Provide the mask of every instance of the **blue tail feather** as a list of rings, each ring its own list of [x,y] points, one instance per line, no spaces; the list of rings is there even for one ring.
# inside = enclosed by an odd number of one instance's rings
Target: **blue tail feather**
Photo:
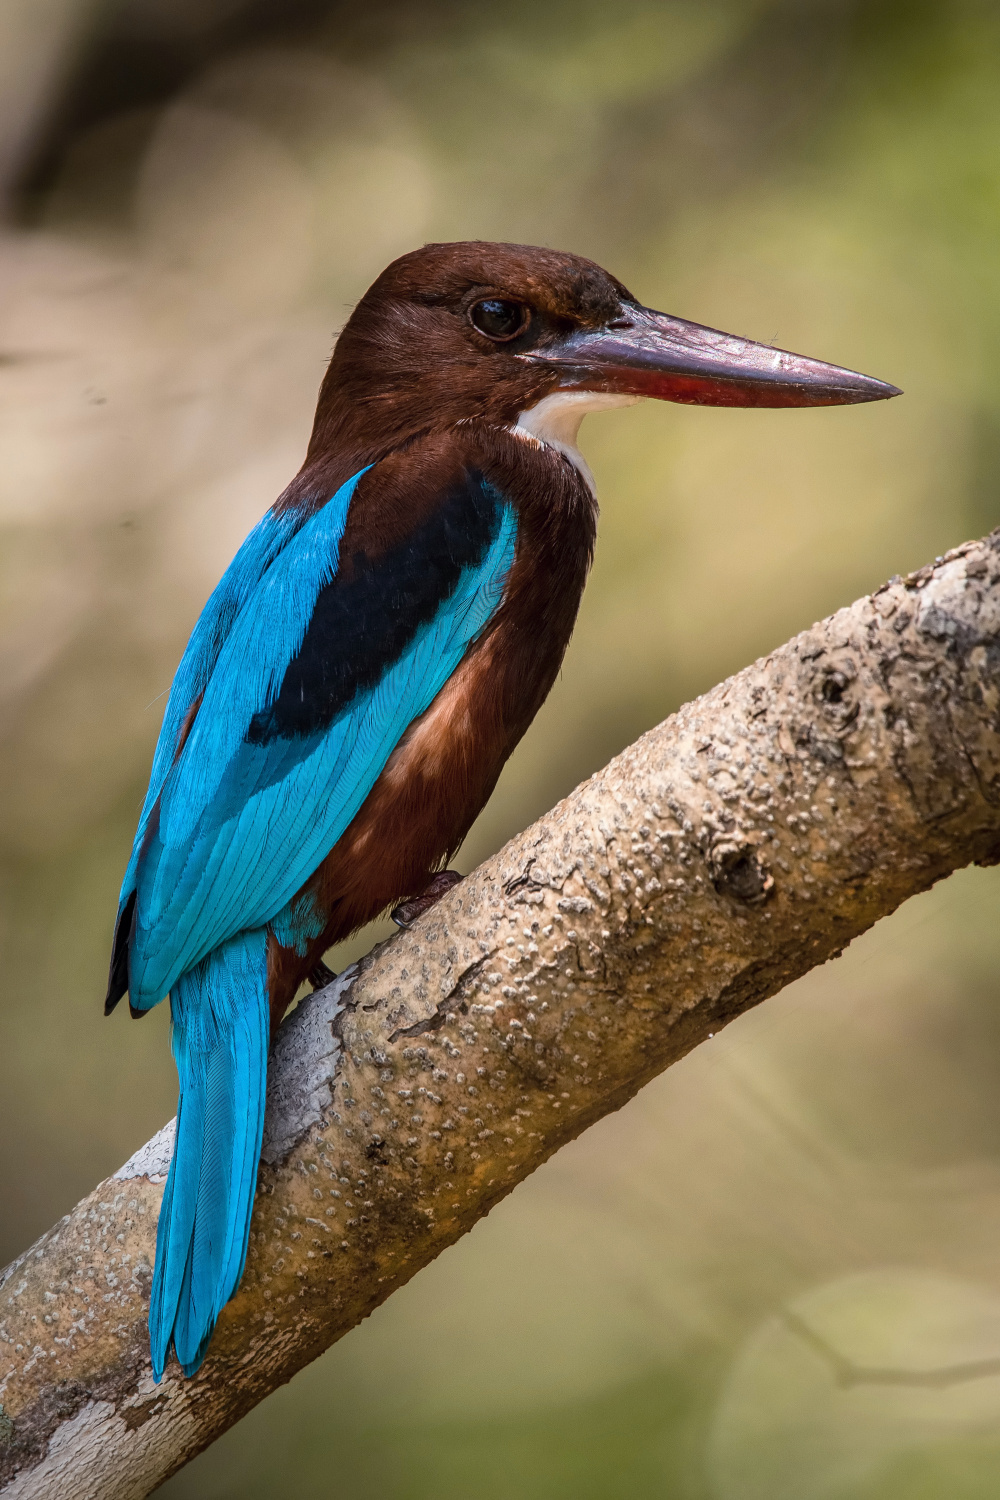
[[[175,1148],[160,1210],[149,1323],[154,1379],[161,1379],[172,1341],[184,1374],[191,1376],[200,1366],[219,1313],[239,1284],[245,1262],[263,1128],[269,1024],[265,930],[239,933],[180,978],[171,994],[172,1046],[181,1085]]]

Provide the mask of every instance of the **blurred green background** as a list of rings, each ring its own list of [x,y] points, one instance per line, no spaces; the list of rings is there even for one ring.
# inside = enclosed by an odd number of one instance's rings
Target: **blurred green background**
[[[907,390],[891,405],[815,412],[704,411],[655,405],[589,419],[582,436],[603,500],[599,556],[563,676],[462,852],[466,870],[676,705],[860,593],[1000,521],[1000,8],[973,0],[481,0],[351,0],[6,0],[0,10],[0,377],[2,921],[0,1264],[25,1246],[172,1115],[176,1089],[162,1012],[138,1026],[100,1013],[114,908],[166,691],[196,613],[242,537],[298,467],[330,343],[347,310],[389,258],[428,239],[487,237],[557,245],[601,260],[650,305],[870,372]],[[168,1499],[434,1500],[966,1500],[1000,1494],[1000,871],[968,871],[910,904],[829,965],[738,1022],[560,1155],[368,1321],[159,1491]]]

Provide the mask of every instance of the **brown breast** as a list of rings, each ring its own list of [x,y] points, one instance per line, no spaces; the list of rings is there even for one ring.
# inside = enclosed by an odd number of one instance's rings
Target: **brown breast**
[[[515,557],[499,610],[426,711],[407,729],[352,823],[306,885],[328,919],[326,929],[303,960],[286,949],[272,953],[272,1000],[282,1011],[321,953],[394,903],[422,892],[435,868],[456,851],[493,789],[504,764],[552,687],[573,628],[595,541],[597,508],[590,488],[573,464],[558,451],[485,423],[463,423],[457,445],[454,433],[431,435],[388,457],[358,483],[340,553],[348,558],[358,538],[370,558],[399,535],[400,515],[419,513],[464,464],[479,471],[516,508],[518,528]]]

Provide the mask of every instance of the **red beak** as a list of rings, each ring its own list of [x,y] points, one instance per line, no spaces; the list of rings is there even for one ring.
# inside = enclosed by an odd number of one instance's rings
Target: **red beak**
[[[561,389],[589,390],[663,399],[688,404],[740,407],[796,407],[862,403],[901,395],[899,388],[863,374],[741,338],[639,306],[626,306],[621,317],[599,329],[577,331],[560,343],[526,353],[518,357],[559,367]]]

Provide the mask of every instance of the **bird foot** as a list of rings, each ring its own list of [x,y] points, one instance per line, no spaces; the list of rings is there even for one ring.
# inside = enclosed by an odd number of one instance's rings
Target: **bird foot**
[[[314,991],[324,988],[339,976],[320,959],[308,973],[308,981],[312,986]]]
[[[406,929],[420,916],[428,910],[452,888],[464,878],[459,872],[452,870],[444,870],[435,875],[421,894],[397,905],[391,912],[392,919],[401,929]]]

